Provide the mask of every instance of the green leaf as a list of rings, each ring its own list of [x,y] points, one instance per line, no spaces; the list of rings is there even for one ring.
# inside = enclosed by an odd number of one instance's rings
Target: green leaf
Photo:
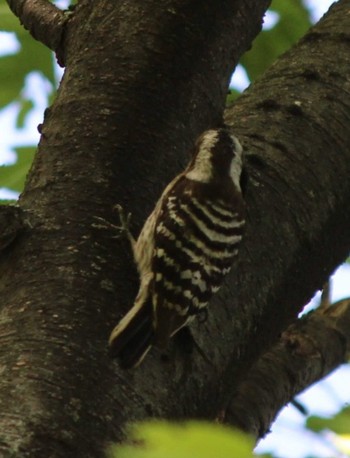
[[[266,70],[276,59],[281,54],[291,47],[300,38],[304,35],[311,25],[309,14],[301,0],[273,0],[270,9],[279,14],[280,19],[276,25],[270,30],[265,30],[259,34],[253,45],[252,50],[247,53],[242,57],[241,62],[245,68],[251,81],[255,80],[258,76]]]
[[[25,120],[26,117],[29,113],[34,107],[32,100],[28,100],[24,99],[21,102],[21,108],[18,115],[17,119],[17,123],[16,127],[19,128],[23,128]]]
[[[37,41],[21,26],[18,18],[13,14],[4,0],[0,0],[0,13],[1,21],[0,30],[15,32],[21,46],[19,52],[13,55],[8,55],[0,57],[0,107],[5,106],[18,97],[23,87],[25,76],[32,71],[41,71],[45,77],[55,85],[54,62],[52,52],[43,45]]]
[[[349,434],[350,428],[350,407],[347,407],[335,416],[332,418],[323,418],[312,416],[307,420],[307,427],[315,432],[319,432],[326,429],[331,430],[338,434]]]
[[[35,149],[34,147],[23,147],[19,148],[15,148],[18,155],[18,159],[15,164],[8,166],[0,166],[0,186],[4,187],[20,192],[23,190],[25,179],[33,160]]]
[[[1,30],[11,32],[20,32],[23,28],[20,23],[19,19],[15,17],[15,16],[10,9],[6,1],[7,0],[0,0],[0,8],[1,26]]]
[[[226,107],[228,107],[233,104],[236,99],[237,99],[240,94],[240,92],[233,88],[230,88],[226,98]]]
[[[15,205],[17,201],[15,200],[11,200],[5,199],[7,200],[1,200],[0,198],[0,205]]]
[[[253,458],[252,450],[254,446],[254,440],[247,435],[241,432],[220,425],[194,421],[181,424],[168,423],[155,421],[136,425],[131,430],[131,438],[134,445],[115,446],[107,453],[110,458],[210,458],[230,458],[234,457],[245,458]]]

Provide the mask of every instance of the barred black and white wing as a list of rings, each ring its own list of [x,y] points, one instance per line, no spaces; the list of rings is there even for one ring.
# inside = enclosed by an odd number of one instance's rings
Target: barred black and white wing
[[[220,287],[225,276],[231,268],[242,234],[244,223],[244,204],[241,193],[240,180],[242,165],[242,149],[237,139],[224,129],[206,131],[197,142],[192,159],[186,170],[172,181],[164,191],[154,210],[148,218],[137,241],[133,246],[134,255],[140,276],[140,288],[133,307],[114,329],[110,337],[110,344],[113,355],[119,357],[123,366],[131,367],[140,363],[152,345],[165,347],[169,339],[181,328],[190,322],[195,316],[206,308],[211,297]]]
[[[154,276],[152,287],[154,314],[155,344],[164,348],[170,337],[187,324],[199,313],[205,310],[211,297],[220,287],[224,277],[230,270],[240,242],[244,223],[242,209],[239,205],[240,196],[232,189],[227,199],[222,198],[216,199],[214,189],[205,189],[195,181],[188,179],[184,176],[169,193],[162,206],[155,229],[155,248],[152,269]]]

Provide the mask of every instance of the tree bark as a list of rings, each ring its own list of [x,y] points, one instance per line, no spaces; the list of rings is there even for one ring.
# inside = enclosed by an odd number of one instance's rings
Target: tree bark
[[[0,450],[4,456],[102,457],[107,443],[124,439],[126,422],[152,417],[173,418],[215,418],[222,409],[228,414],[239,385],[243,383],[253,362],[277,340],[314,292],[345,257],[350,248],[349,179],[350,132],[345,128],[350,112],[349,80],[349,20],[347,2],[342,0],[323,21],[228,111],[226,118],[246,148],[248,225],[239,259],[221,292],[214,298],[207,323],[194,323],[193,334],[213,364],[209,364],[197,353],[185,356],[175,340],[169,347],[167,363],[155,349],[137,370],[124,372],[107,355],[107,338],[114,324],[131,306],[138,287],[137,273],[126,241],[113,239],[113,232],[94,227],[95,215],[119,224],[112,205],[119,203],[132,213],[133,230],[136,235],[165,184],[182,169],[188,159],[186,154],[198,133],[221,123],[229,76],[240,55],[248,48],[261,26],[261,19],[270,1],[257,0],[197,1],[163,0],[161,9],[155,0],[128,3],[81,0],[66,27],[61,51],[67,66],[55,103],[46,111],[40,144],[19,205],[26,216],[26,225],[1,253],[0,378]]]
[[[248,374],[236,390],[227,409],[224,413],[226,421],[258,438],[264,437],[282,407],[307,387],[323,378],[348,359],[350,348],[349,328],[350,324],[350,299],[340,301],[325,309],[320,308],[297,321],[284,331],[280,340],[251,367]]]
[[[242,263],[238,271],[240,285],[237,301],[245,306],[238,322],[247,324],[240,330],[244,333],[242,349],[235,341],[242,361],[256,359],[256,355],[269,346],[298,314],[316,291],[321,288],[334,269],[348,256],[350,243],[350,214],[348,205],[350,190],[348,177],[350,172],[350,132],[348,128],[350,115],[349,80],[349,26],[348,3],[340,1],[333,6],[328,14],[292,49],[283,55],[226,113],[226,121],[243,141],[246,151],[246,164],[249,180],[246,193],[248,224],[243,248],[240,252]],[[235,371],[241,372],[240,365],[234,364]],[[237,376],[233,373],[230,378],[232,382]]]
[[[47,0],[6,0],[9,6],[13,12],[20,20],[24,28],[28,30],[33,37],[44,44],[55,52],[59,53],[61,43],[63,39],[64,31],[66,23],[69,17],[69,14],[65,13]]]

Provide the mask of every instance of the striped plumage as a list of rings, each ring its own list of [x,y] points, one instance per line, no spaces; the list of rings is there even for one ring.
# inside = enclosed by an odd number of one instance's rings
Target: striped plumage
[[[242,148],[237,139],[225,129],[207,130],[197,141],[192,159],[185,171],[179,175],[167,186],[153,211],[147,220],[136,242],[131,237],[134,255],[140,276],[140,288],[133,307],[112,331],[109,342],[113,356],[119,357],[123,367],[131,367],[140,363],[152,345],[164,348],[170,338],[181,328],[189,323],[195,316],[206,308],[211,297],[221,286],[224,276],[229,272],[241,240],[244,223],[244,206],[240,186],[240,178],[242,167]]]

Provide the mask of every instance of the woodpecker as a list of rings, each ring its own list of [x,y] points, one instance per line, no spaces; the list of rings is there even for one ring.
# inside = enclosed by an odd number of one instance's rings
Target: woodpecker
[[[243,151],[238,139],[225,128],[206,130],[198,139],[194,148],[192,158],[186,169],[171,181],[162,194],[153,211],[146,221],[136,242],[128,229],[128,220],[119,206],[121,223],[131,243],[135,261],[140,277],[140,287],[133,306],[112,331],[109,340],[111,355],[119,359],[122,367],[129,368],[139,365],[153,344],[164,349],[172,336],[184,326],[188,324],[200,313],[206,311],[207,305],[213,294],[219,290],[225,276],[229,273],[241,240],[244,226],[244,204],[240,184]]]

